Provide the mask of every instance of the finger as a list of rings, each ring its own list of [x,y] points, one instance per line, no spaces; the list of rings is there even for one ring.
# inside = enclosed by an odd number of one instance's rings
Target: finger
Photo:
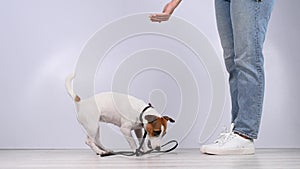
[[[170,16],[170,14],[167,14],[163,13],[161,14],[156,14],[150,15],[150,17],[159,18],[167,18],[165,17],[169,18]]]
[[[163,19],[165,20],[159,19],[149,19],[153,22],[161,22],[169,20],[167,19]]]
[[[157,14],[150,16],[152,17],[161,18],[170,17],[170,15],[168,14],[161,13],[163,14]]]
[[[157,19],[149,19],[153,22],[160,22],[158,23],[163,22],[161,20]]]
[[[150,19],[156,20],[167,21],[170,17],[171,16],[165,15],[161,16],[163,15],[154,15],[156,16],[151,16]]]

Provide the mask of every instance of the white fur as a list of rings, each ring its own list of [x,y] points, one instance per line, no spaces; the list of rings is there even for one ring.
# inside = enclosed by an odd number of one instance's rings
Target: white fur
[[[72,80],[75,78],[75,74],[74,73],[70,74],[66,79],[65,82],[65,86],[67,90],[69,95],[74,99],[75,99],[76,95],[73,90],[71,84]]]

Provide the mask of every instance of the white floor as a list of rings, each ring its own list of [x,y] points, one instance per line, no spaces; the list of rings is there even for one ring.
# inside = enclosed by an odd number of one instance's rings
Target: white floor
[[[126,168],[131,169],[151,168],[155,169],[162,168],[179,168],[190,169],[194,168],[213,169],[262,169],[260,168],[269,169],[300,169],[300,149],[258,149],[255,155],[231,156],[221,156],[201,154],[198,149],[180,149],[171,153],[159,155],[150,155],[139,157],[126,157],[122,156],[104,157],[99,157],[89,150],[0,150],[0,169],[11,169],[20,168],[35,169],[33,168],[46,169],[54,168],[61,169],[65,168],[68,169],[91,169],[95,168],[116,169]]]

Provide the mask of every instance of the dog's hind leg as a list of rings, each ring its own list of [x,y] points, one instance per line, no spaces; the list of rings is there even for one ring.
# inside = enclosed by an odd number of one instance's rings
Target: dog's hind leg
[[[95,139],[94,139],[89,136],[88,135],[85,143],[98,155],[101,155],[106,153],[107,152],[103,150],[98,147],[95,143]]]
[[[113,152],[113,151],[106,148],[101,144],[100,137],[100,128],[98,128],[97,134],[95,139],[96,143],[96,144],[98,147],[99,148],[104,151],[107,152]]]
[[[97,154],[100,155],[107,153],[103,148],[102,150],[102,145],[101,145],[98,137],[99,135],[99,124],[98,122],[96,123],[83,123],[89,125],[83,125],[87,133],[87,138],[85,143]]]
[[[91,104],[94,102],[87,102],[90,104],[85,104],[81,105],[81,110],[78,111],[78,120],[84,128],[86,132],[87,136],[87,138],[85,142],[95,153],[101,155],[106,153],[107,152],[98,147],[99,143],[101,148],[102,145],[100,143],[98,138],[96,138],[100,135],[98,134],[99,130],[100,124],[99,125],[100,116],[96,107],[97,106],[92,106],[95,104]],[[92,105],[90,106],[85,106],[87,105]]]

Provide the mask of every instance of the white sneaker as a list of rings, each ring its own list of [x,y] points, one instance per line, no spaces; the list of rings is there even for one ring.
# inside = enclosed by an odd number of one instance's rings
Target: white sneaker
[[[215,143],[207,145],[203,145],[200,149],[200,150],[202,153],[219,155],[235,155],[250,154],[254,154],[255,152],[255,150],[253,140],[247,139],[239,135],[234,133],[232,130],[233,126],[231,127],[231,131],[227,133],[221,133],[220,137],[215,141]]]

